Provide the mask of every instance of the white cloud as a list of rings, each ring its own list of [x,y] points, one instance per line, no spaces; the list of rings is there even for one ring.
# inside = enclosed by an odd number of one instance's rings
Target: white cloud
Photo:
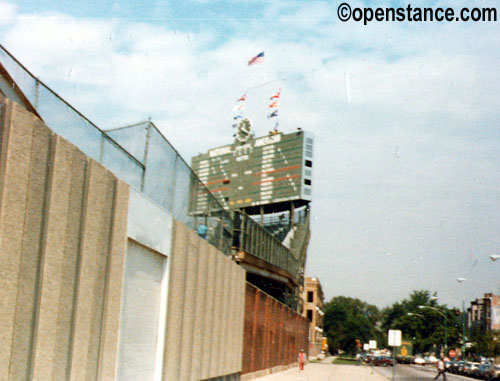
[[[0,27],[4,26],[9,24],[14,20],[17,13],[17,7],[13,4],[6,2],[0,1]]]

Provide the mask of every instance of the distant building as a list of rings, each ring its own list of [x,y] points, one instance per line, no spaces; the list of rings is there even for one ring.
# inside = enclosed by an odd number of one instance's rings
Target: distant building
[[[500,330],[500,295],[495,295],[491,293],[486,293],[483,297],[471,302],[471,306],[467,310],[467,322],[468,328],[479,327],[484,332],[489,332],[495,330]]]
[[[317,356],[321,351],[321,343],[324,335],[323,328],[323,318],[324,314],[323,310],[324,304],[324,297],[321,284],[318,278],[310,277],[305,277],[303,296],[304,303],[303,316],[309,320],[310,324],[310,328],[309,335],[310,343],[309,356]]]

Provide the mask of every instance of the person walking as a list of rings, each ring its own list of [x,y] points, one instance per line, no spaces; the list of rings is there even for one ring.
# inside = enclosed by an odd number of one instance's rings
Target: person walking
[[[301,349],[299,354],[298,357],[299,366],[299,370],[302,371],[304,370],[304,364],[306,360],[306,352],[305,354],[304,349]]]
[[[438,379],[440,375],[442,375],[444,380],[446,381],[446,374],[445,376],[446,369],[444,359],[441,357],[437,364],[437,368],[438,372],[434,380]]]

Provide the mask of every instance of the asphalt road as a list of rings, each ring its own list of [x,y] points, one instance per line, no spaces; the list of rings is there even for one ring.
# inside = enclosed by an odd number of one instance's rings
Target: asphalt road
[[[396,366],[395,379],[397,381],[416,381],[431,380],[437,375],[437,371],[435,367],[427,367],[411,365],[405,365],[399,364]],[[446,381],[465,381],[478,380],[476,379],[467,377],[459,375],[455,375],[450,373],[446,373]],[[392,367],[376,367],[376,371],[382,374],[389,379],[392,379],[392,374],[393,370]],[[443,376],[439,376],[438,380],[443,380]]]

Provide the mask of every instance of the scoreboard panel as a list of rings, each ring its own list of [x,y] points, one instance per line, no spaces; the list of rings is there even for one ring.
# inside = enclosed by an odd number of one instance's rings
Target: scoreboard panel
[[[272,135],[248,139],[243,143],[237,140],[232,144],[212,149],[205,153],[192,158],[192,168],[206,188],[191,186],[191,214],[201,214],[207,210],[207,188],[225,209],[246,209],[249,214],[256,214],[263,206],[265,212],[287,210],[292,200],[296,206],[304,205],[311,201],[313,150],[313,136],[303,130],[287,134],[279,133]]]

